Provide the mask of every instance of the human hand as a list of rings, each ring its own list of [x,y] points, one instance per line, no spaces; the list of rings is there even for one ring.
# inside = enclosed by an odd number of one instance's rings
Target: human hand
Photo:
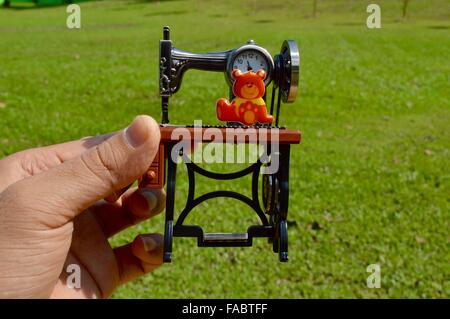
[[[117,286],[153,270],[162,263],[162,236],[157,234],[140,235],[130,244],[113,249],[106,239],[132,225],[156,215],[163,210],[165,203],[165,194],[163,190],[129,189],[122,195],[115,195],[132,183],[147,170],[158,150],[160,135],[158,124],[148,116],[138,116],[127,129],[114,133],[47,147],[32,149],[14,154],[0,161],[0,298],[77,298],[108,297]],[[66,284],[66,269],[69,264],[77,264],[81,271],[81,289],[69,288]],[[102,199],[111,197],[118,199],[112,203]]]

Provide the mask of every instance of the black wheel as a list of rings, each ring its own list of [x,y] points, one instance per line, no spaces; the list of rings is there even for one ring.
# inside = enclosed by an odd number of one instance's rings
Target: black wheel
[[[268,240],[269,243],[272,244],[273,252],[275,253],[279,253],[280,243],[280,235],[278,223],[279,217],[279,204],[280,194],[279,183],[278,178],[276,174],[264,174],[263,177],[262,191],[263,197],[263,203],[265,211],[270,217],[269,221],[270,225],[274,227],[275,232],[273,237]]]
[[[279,184],[277,176],[274,174],[264,174],[263,177],[262,189],[263,199],[263,203],[266,214],[272,215],[276,213],[277,211],[279,200]]]
[[[285,159],[289,157],[289,148],[282,148],[281,167],[276,174],[264,174],[262,184],[262,196],[265,213],[266,213],[270,216],[269,223],[273,228],[273,237],[268,239],[270,244],[271,242],[274,252],[279,254],[279,260],[282,262],[288,262],[288,237],[287,224],[288,192],[288,175],[289,161]]]

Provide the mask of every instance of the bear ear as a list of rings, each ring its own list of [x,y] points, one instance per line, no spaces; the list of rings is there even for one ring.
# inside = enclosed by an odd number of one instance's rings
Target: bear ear
[[[239,69],[234,69],[232,72],[232,77],[233,79],[237,79],[239,77],[243,74]]]
[[[259,69],[256,74],[264,80],[266,77],[266,73],[263,69]]]

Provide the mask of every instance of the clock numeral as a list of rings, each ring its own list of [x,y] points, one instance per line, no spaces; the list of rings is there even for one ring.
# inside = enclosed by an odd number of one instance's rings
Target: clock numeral
[[[233,68],[235,69],[239,69],[243,71],[245,70],[248,71],[253,70],[262,69],[266,71],[268,67],[265,57],[260,54],[260,53],[252,51],[248,52],[244,52],[235,57],[235,60],[233,64]]]

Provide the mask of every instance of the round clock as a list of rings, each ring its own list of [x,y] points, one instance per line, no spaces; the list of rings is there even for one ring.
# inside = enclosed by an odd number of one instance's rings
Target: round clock
[[[236,49],[232,52],[228,59],[227,68],[227,80],[231,85],[233,81],[231,74],[234,69],[238,69],[243,72],[252,71],[256,73],[259,69],[263,69],[266,73],[266,78],[264,81],[266,86],[271,82],[273,74],[274,67],[274,63],[273,59],[267,50],[259,46],[255,45],[253,41],[249,41],[247,44]]]

